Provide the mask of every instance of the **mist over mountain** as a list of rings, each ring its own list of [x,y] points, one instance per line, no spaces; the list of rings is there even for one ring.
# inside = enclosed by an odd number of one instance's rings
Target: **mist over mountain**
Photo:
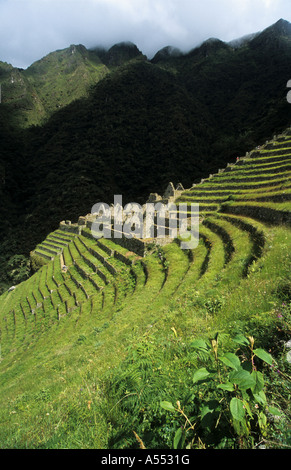
[[[150,61],[133,43],[119,43],[106,50],[99,47],[89,50],[82,45],[72,45],[65,49],[53,52],[34,63],[24,71],[0,61],[0,79],[2,94],[0,109],[0,193],[2,202],[0,212],[2,223],[0,262],[4,265],[13,253],[27,253],[64,219],[75,220],[80,215],[90,212],[92,205],[99,201],[112,203],[114,194],[122,194],[125,202],[134,201],[144,203],[150,191],[162,193],[169,181],[180,182],[187,187],[221,168],[271,135],[290,124],[290,106],[286,99],[286,85],[291,76],[291,24],[284,20],[280,20],[264,31],[227,44],[217,39],[210,39],[184,54],[173,46],[162,48]],[[2,274],[3,282],[8,282]]]

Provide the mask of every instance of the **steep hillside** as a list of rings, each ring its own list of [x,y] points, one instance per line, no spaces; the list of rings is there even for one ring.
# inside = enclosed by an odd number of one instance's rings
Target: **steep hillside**
[[[108,69],[101,61],[97,55],[89,51],[83,45],[71,45],[69,48],[49,54],[41,60],[34,63],[23,72],[23,75],[36,90],[45,111],[45,117],[47,118],[58,109],[67,105],[71,102],[88,94],[89,88],[100,80],[108,73]],[[39,120],[33,123],[38,124]]]
[[[276,24],[258,34],[237,48],[233,48],[232,46],[217,39],[210,39],[184,56],[165,58],[157,63],[162,67],[173,69],[181,76],[188,91],[197,96],[213,117],[215,124],[215,128],[222,132],[226,129],[233,135],[230,148],[236,148],[238,135],[244,140],[251,139],[255,128],[257,134],[254,141],[250,142],[252,147],[258,140],[267,138],[266,132],[271,133],[274,128],[270,128],[268,123],[279,124],[279,120],[288,118],[290,109],[284,105],[284,89],[286,89],[286,77],[289,73],[290,53],[290,23],[284,20],[279,20]]]
[[[33,64],[25,70],[14,68],[5,63],[0,63],[0,79],[2,87],[2,102],[6,105],[13,116],[16,125],[23,127],[40,124],[48,119],[53,113],[77,99],[88,94],[89,89],[108,73],[108,69],[94,52],[90,52],[83,45],[73,45],[69,48],[51,53]]]
[[[0,62],[0,82],[2,89],[2,101],[7,107],[16,126],[23,128],[41,124],[47,121],[49,117],[61,108],[82,97],[87,97],[91,87],[104,78],[111,70],[137,59],[147,60],[133,43],[121,43],[113,46],[108,51],[98,48],[89,51],[82,45],[73,45],[62,50],[55,51],[35,62],[25,70],[15,68],[8,64]]]
[[[21,70],[6,63],[0,62],[0,73],[1,95],[1,108],[4,107],[14,127],[25,127],[31,124],[40,122],[45,116],[45,111],[40,99],[33,85],[26,78]]]
[[[290,409],[288,404],[290,365],[286,360],[284,345],[290,339],[291,265],[290,251],[291,233],[290,175],[291,134],[290,127],[286,132],[247,154],[201,183],[184,191],[176,202],[200,202],[199,245],[194,250],[182,250],[178,239],[161,248],[152,249],[142,258],[111,239],[93,239],[89,226],[62,223],[34,250],[33,259],[44,264],[31,278],[0,297],[1,358],[0,415],[1,423],[0,440],[2,448],[137,448],[141,442],[147,448],[169,449],[175,446],[201,448],[252,448],[263,443],[267,448],[290,444],[287,431]],[[217,383],[208,385],[219,363]],[[182,432],[181,408],[188,420]],[[239,409],[244,405],[248,412],[233,409],[234,403]],[[274,414],[281,415],[280,421],[274,420]]]

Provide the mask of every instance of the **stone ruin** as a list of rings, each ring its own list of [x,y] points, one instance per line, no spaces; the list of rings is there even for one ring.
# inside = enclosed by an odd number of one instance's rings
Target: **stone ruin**
[[[172,202],[173,202],[181,195],[184,190],[184,188],[182,184],[180,182],[177,186],[175,190],[174,183],[170,182],[167,187],[162,197],[159,194],[155,193],[151,193],[148,198],[147,203],[153,203],[160,202],[166,204]]]
[[[180,182],[175,189],[174,184],[170,182],[162,196],[157,193],[151,193],[143,206],[141,215],[135,217],[134,204],[132,211],[125,214],[122,211],[117,215],[118,209],[112,203],[109,209],[107,204],[101,205],[99,209],[98,213],[90,213],[84,216],[79,216],[77,224],[73,224],[68,220],[60,222],[60,228],[65,231],[81,234],[88,236],[88,229],[90,229],[92,236],[98,238],[98,232],[94,231],[94,223],[98,215],[98,227],[102,226],[103,231],[107,234],[108,238],[114,239],[115,242],[144,257],[148,245],[153,243],[160,245],[164,245],[173,241],[169,227],[170,213],[166,210],[164,214],[165,224],[159,225],[156,212],[152,214],[153,225],[149,237],[145,220],[148,215],[147,208],[148,203],[155,204],[159,202],[165,205],[172,203],[181,195],[184,190],[183,186]],[[99,220],[104,215],[104,224]],[[157,232],[159,235],[157,239]]]

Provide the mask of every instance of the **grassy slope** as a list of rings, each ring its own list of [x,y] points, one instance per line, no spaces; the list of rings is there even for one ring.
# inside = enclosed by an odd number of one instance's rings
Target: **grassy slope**
[[[41,60],[36,62],[23,72],[23,75],[36,90],[45,111],[47,118],[57,110],[67,105],[72,101],[87,95],[91,86],[97,83],[109,72],[108,68],[101,62],[98,56],[88,51],[82,46],[76,46],[72,45],[69,48],[49,54]],[[40,121],[35,121],[36,125]]]
[[[113,69],[133,60],[139,56],[146,59],[137,48],[121,44],[113,47],[107,51],[100,49],[88,50],[82,45],[72,45],[65,49],[54,51],[31,65],[25,70],[16,68],[0,61],[0,77],[2,88],[2,101],[8,107],[8,111],[13,115],[14,126],[21,128],[26,128],[32,125],[42,125],[52,114],[76,100],[88,96],[91,87],[95,85],[101,80]]]
[[[0,315],[1,339],[0,418],[1,422],[0,441],[3,448],[106,448],[112,413],[119,408],[117,403],[107,405],[107,397],[104,393],[104,381],[108,374],[118,370],[129,351],[142,341],[156,344],[156,356],[163,354],[163,342],[172,342],[176,331],[178,341],[186,342],[193,338],[208,337],[219,331],[225,335],[246,331],[255,335],[263,346],[275,351],[278,345],[270,344],[272,333],[277,327],[277,313],[282,301],[282,292],[290,293],[291,239],[290,224],[268,223],[256,208],[251,217],[233,213],[233,207],[239,207],[240,202],[232,201],[233,206],[225,207],[223,212],[201,213],[200,238],[198,247],[192,252],[184,252],[176,242],[143,259],[132,256],[133,264],[130,268],[123,258],[117,259],[110,250],[115,250],[123,256],[130,256],[125,250],[108,240],[101,241],[101,245],[86,236],[75,237],[68,233],[58,230],[48,236],[40,251],[49,244],[59,249],[63,248],[62,258],[58,255],[12,292],[6,292],[0,299],[1,311]],[[172,358],[173,364],[165,356],[162,368],[183,368],[183,356]],[[253,166],[261,173],[260,158],[252,160]],[[169,389],[164,391],[164,398],[170,396],[172,379],[168,377]],[[199,191],[211,187],[211,181],[198,185]],[[69,267],[66,273],[61,271],[61,260]],[[276,202],[266,203],[264,207],[276,208]],[[286,201],[283,207],[290,212],[290,202]],[[92,264],[100,269],[99,274],[92,269]],[[104,259],[111,264],[105,268]],[[287,159],[283,149],[282,160]],[[238,175],[244,168],[238,166]],[[235,168],[230,177],[235,178]],[[285,181],[291,177],[286,172]],[[128,440],[121,445],[131,445]],[[228,179],[223,172],[221,178]],[[103,289],[97,291],[96,284]],[[261,180],[267,182],[266,175]],[[188,191],[182,196],[187,198]]]

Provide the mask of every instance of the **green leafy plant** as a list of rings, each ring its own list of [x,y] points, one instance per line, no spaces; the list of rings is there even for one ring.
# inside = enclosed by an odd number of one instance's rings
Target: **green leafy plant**
[[[172,413],[179,414],[185,423],[176,430],[173,441],[173,447],[177,449],[185,447],[190,448],[203,446],[203,437],[208,444],[217,433],[218,437],[218,447],[224,444],[227,438],[233,441],[233,445],[242,448],[254,445],[255,438],[261,436],[266,437],[268,430],[268,414],[281,416],[281,411],[277,408],[269,405],[265,393],[265,382],[263,373],[257,367],[263,363],[271,366],[274,362],[272,356],[262,348],[254,348],[254,338],[241,335],[236,336],[233,341],[240,347],[237,352],[225,352],[219,353],[218,342],[218,335],[208,342],[201,339],[193,341],[192,347],[201,354],[203,366],[196,369],[192,377],[193,387],[193,403],[192,410],[187,415],[179,400],[175,406],[169,401],[160,401],[161,408]]]
[[[23,255],[13,255],[9,260],[7,264],[8,270],[8,274],[13,283],[19,283],[29,278],[30,274],[30,260],[28,259]]]
[[[206,301],[204,305],[209,314],[215,314],[222,308],[223,304],[223,299],[219,298],[214,298]]]

